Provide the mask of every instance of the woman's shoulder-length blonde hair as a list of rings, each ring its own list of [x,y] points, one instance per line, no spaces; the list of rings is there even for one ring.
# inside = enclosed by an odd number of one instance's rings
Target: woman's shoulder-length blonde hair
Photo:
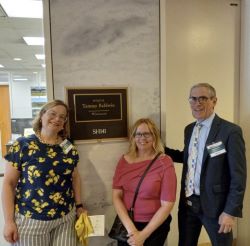
[[[50,109],[56,106],[61,106],[65,107],[66,111],[66,120],[65,120],[63,129],[57,134],[63,138],[67,138],[68,136],[68,115],[69,109],[68,107],[63,101],[59,100],[54,100],[52,101],[47,103],[42,107],[33,121],[32,125],[35,133],[39,133],[41,131],[42,127],[42,123],[41,119],[44,114]]]
[[[137,155],[138,150],[136,145],[135,138],[136,133],[137,129],[141,124],[145,124],[148,126],[149,130],[152,135],[153,141],[153,149],[155,153],[164,153],[164,148],[160,137],[160,133],[158,128],[154,122],[154,121],[148,118],[140,118],[142,119],[138,119],[131,128],[130,133],[130,141],[128,153],[130,155],[133,157],[136,157]]]

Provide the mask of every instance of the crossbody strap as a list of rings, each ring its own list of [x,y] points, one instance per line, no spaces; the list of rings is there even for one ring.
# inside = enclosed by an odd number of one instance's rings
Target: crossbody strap
[[[138,183],[137,187],[136,188],[135,194],[133,200],[132,205],[130,209],[132,211],[134,210],[134,206],[136,201],[139,190],[140,187],[142,182],[150,168],[161,153],[158,153],[154,158],[149,164],[145,170],[141,178]]]

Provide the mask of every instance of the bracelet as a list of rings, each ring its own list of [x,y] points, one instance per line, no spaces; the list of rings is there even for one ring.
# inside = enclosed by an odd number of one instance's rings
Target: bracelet
[[[81,203],[77,204],[76,205],[76,209],[81,208],[83,208],[83,204]]]

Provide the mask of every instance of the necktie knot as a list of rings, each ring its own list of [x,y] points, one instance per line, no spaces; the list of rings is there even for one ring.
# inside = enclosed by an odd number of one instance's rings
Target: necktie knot
[[[202,129],[200,128],[204,125],[201,123],[196,123],[196,127],[199,129]]]

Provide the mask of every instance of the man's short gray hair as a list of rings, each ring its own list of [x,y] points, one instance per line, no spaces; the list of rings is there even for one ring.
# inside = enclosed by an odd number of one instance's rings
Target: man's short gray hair
[[[215,88],[211,85],[207,83],[198,83],[194,85],[193,85],[190,90],[190,94],[191,92],[194,88],[200,87],[204,87],[207,88],[211,97],[216,97],[216,92]]]

